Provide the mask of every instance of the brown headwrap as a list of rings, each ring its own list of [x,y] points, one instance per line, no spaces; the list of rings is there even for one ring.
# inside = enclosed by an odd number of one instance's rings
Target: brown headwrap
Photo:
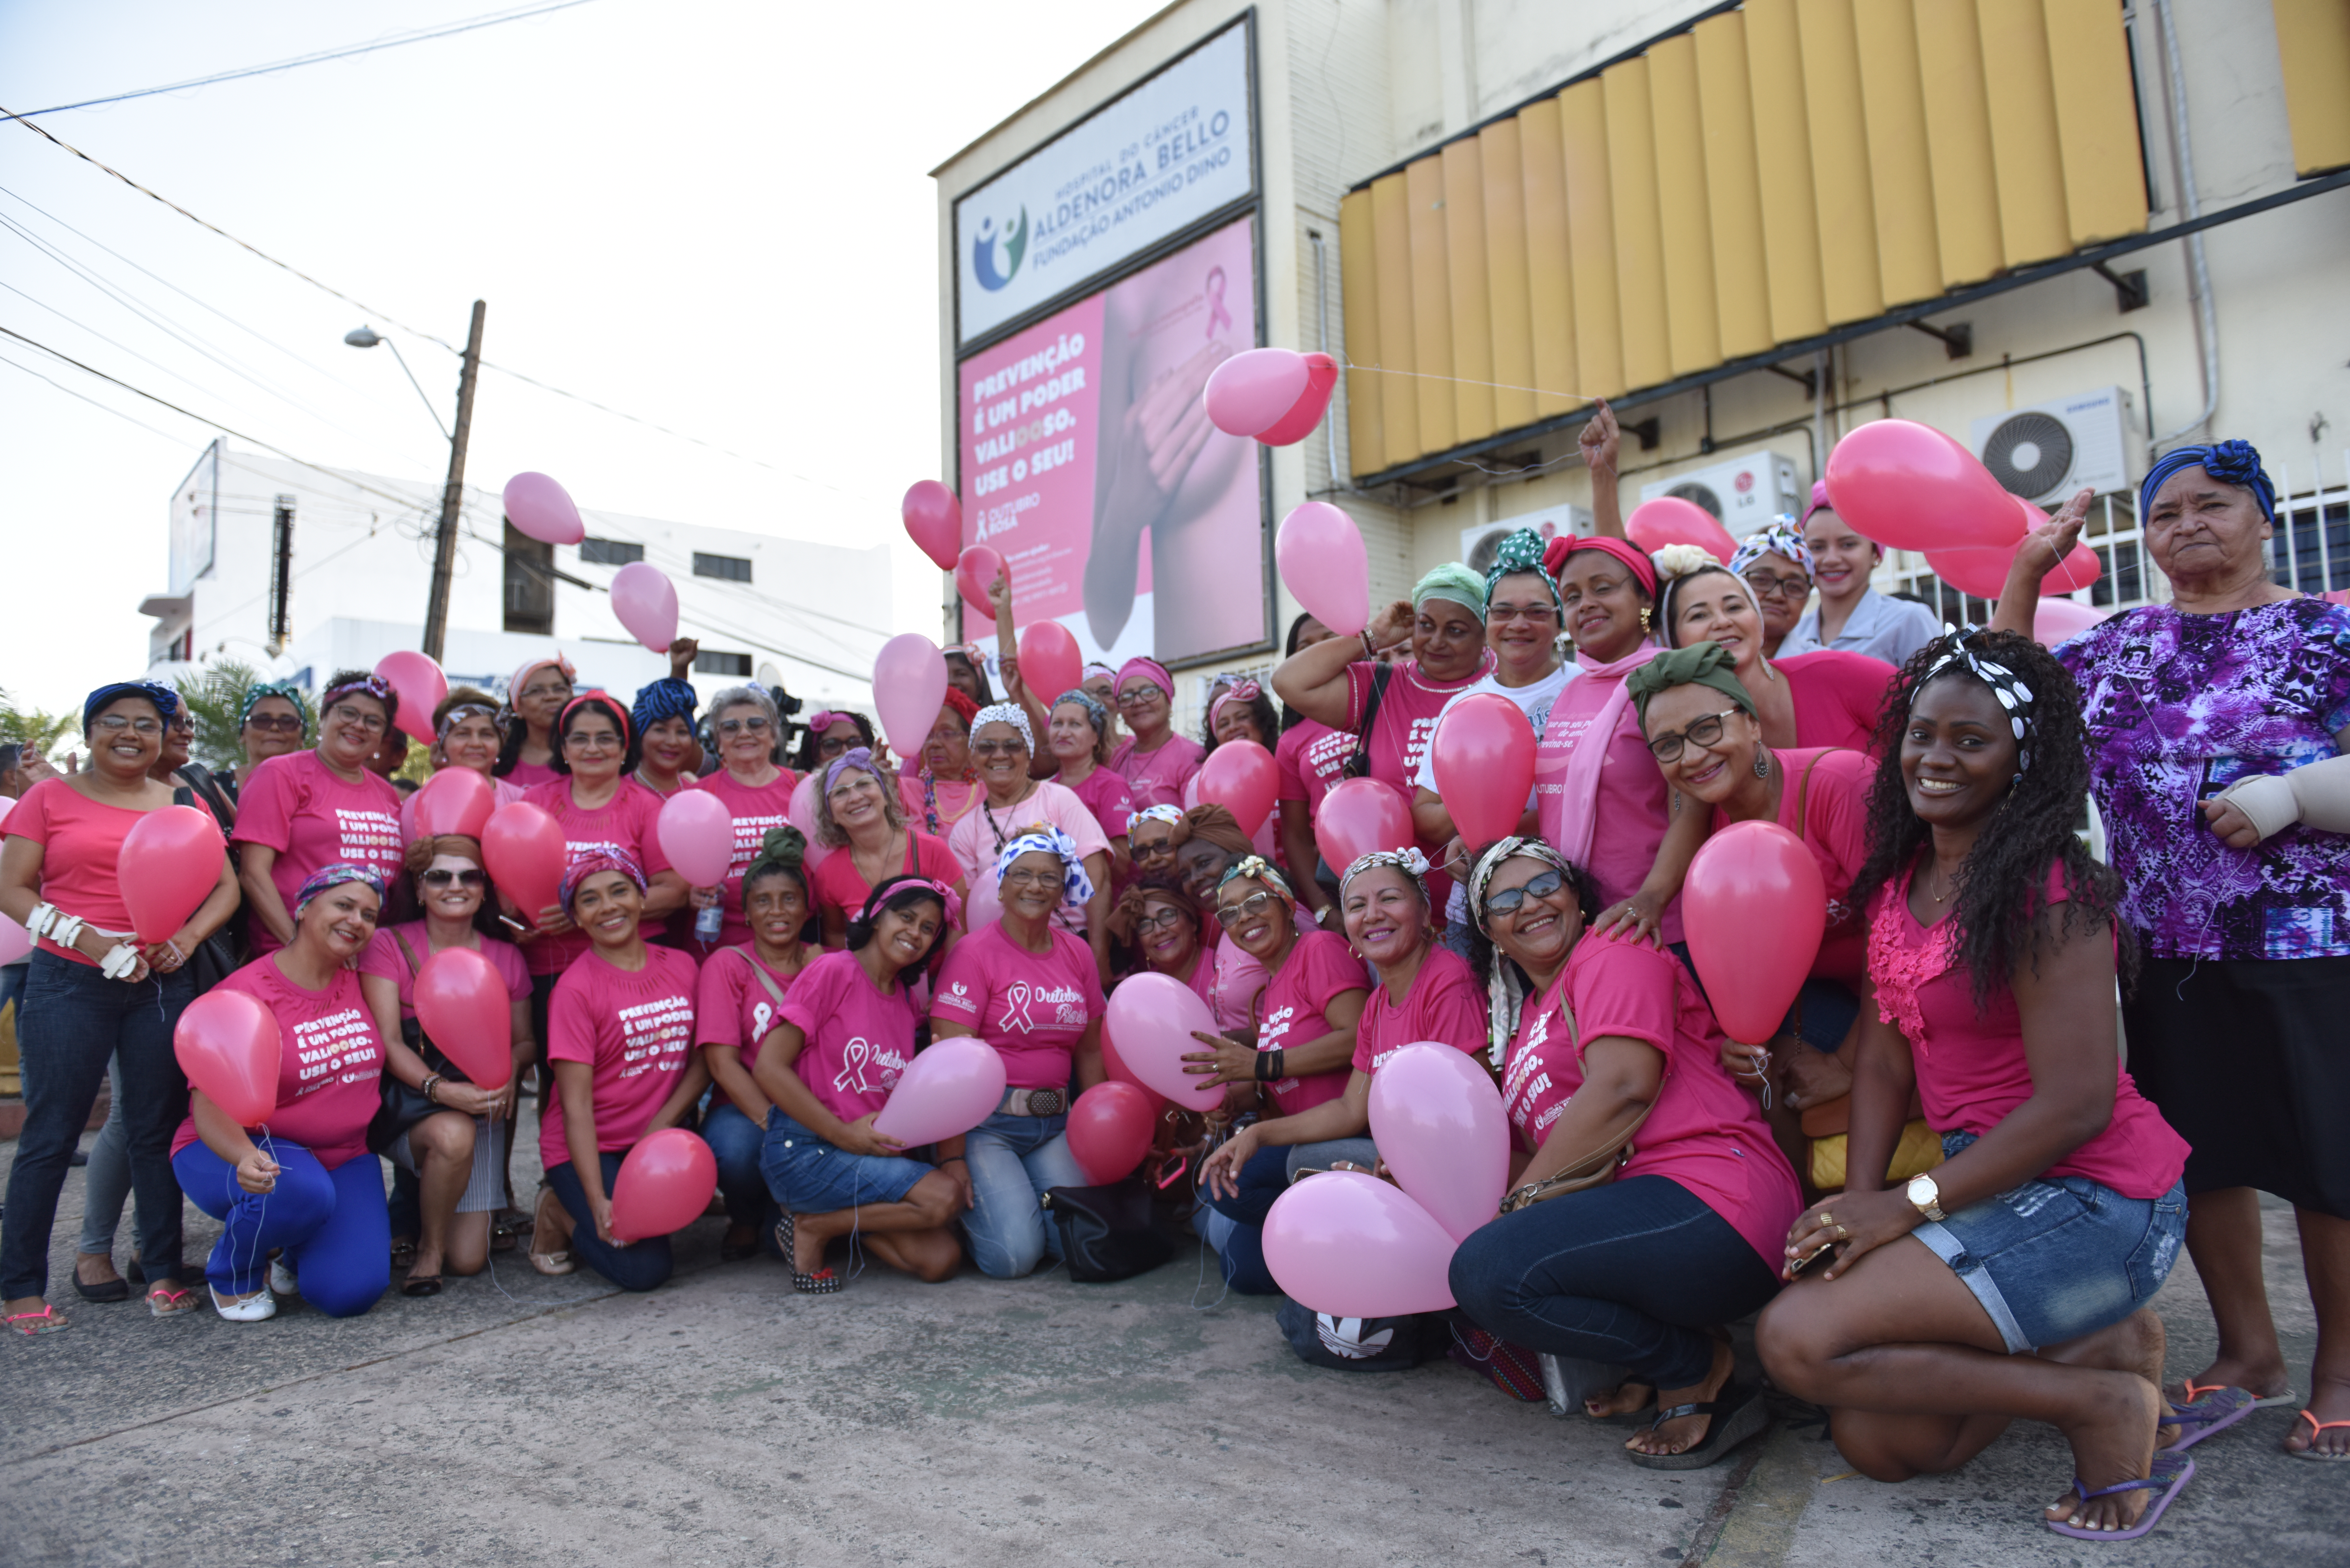
[[[1250,836],[1239,828],[1236,819],[1228,808],[1217,804],[1203,804],[1186,811],[1180,823],[1176,825],[1171,843],[1178,848],[1192,837],[1197,836],[1234,856],[1245,856],[1254,851]]]

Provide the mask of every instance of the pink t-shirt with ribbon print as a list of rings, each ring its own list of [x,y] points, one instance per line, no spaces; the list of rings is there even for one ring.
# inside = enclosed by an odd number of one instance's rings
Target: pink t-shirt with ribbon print
[[[627,1150],[639,1141],[690,1064],[695,1031],[695,961],[675,950],[648,945],[646,965],[637,971],[622,971],[591,948],[557,981],[549,1005],[547,1054],[552,1061],[588,1062],[592,1070],[592,1107],[598,1152]],[[559,1093],[546,1099],[540,1137],[543,1166],[549,1168],[571,1161]]]
[[[1331,1032],[1326,1014],[1330,1003],[1348,991],[1364,991],[1368,983],[1363,963],[1354,956],[1346,940],[1331,932],[1304,929],[1280,969],[1266,981],[1260,1004],[1259,1051],[1302,1046]],[[1284,1115],[1293,1115],[1343,1096],[1352,1074],[1343,1066],[1305,1076],[1290,1075],[1271,1085],[1273,1094]]]
[[[999,920],[958,944],[946,958],[931,1008],[932,1021],[966,1025],[996,1048],[1005,1062],[1008,1087],[1019,1089],[1062,1087],[1071,1083],[1073,1053],[1089,1023],[1104,1015],[1106,1001],[1092,955],[1085,942],[1057,929],[1050,929],[1050,951],[1033,954],[1011,940]]]
[[[1350,1064],[1354,1070],[1374,1075],[1401,1045],[1422,1042],[1450,1044],[1471,1055],[1481,1055],[1487,1047],[1488,1004],[1467,962],[1447,949],[1430,948],[1401,1005],[1391,1002],[1385,983],[1372,985],[1357,1029],[1357,1045]]]
[[[281,1035],[276,1107],[262,1129],[267,1137],[307,1147],[329,1171],[366,1154],[366,1131],[380,1104],[380,1083],[386,1057],[372,1013],[363,1000],[357,971],[338,968],[326,989],[313,992],[298,985],[280,971],[273,958],[262,957],[221,980],[215,990],[242,992],[263,1002],[276,1021]],[[172,1156],[199,1140],[192,1115],[181,1124],[171,1147]]]
[[[780,1020],[800,1030],[806,1041],[794,1068],[813,1096],[846,1124],[879,1111],[913,1058],[915,1032],[921,1014],[904,986],[893,984],[886,993],[876,987],[854,952],[828,952],[804,971],[788,995]]]
[[[240,791],[234,842],[259,846],[276,851],[270,877],[290,918],[300,886],[312,875],[328,865],[342,863],[374,870],[388,887],[402,872],[405,845],[400,823],[400,796],[386,780],[368,772],[355,784],[338,777],[313,751],[298,751],[264,760]],[[256,956],[283,946],[262,919],[248,922]]]

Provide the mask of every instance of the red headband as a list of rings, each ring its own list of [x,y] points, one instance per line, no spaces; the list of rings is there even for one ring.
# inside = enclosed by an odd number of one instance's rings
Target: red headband
[[[632,724],[627,710],[608,693],[599,691],[591,691],[576,696],[561,709],[554,732],[558,747],[572,714],[584,704],[600,701],[617,720],[624,748],[632,742]]]
[[[943,706],[956,712],[962,719],[967,732],[976,718],[979,710],[976,702],[961,690],[950,686],[944,693]]]
[[[1562,535],[1553,539],[1544,550],[1544,564],[1555,578],[1562,576],[1565,563],[1571,555],[1579,551],[1596,549],[1611,555],[1626,565],[1651,598],[1656,595],[1658,585],[1654,564],[1632,544],[1611,536],[1571,536]]]

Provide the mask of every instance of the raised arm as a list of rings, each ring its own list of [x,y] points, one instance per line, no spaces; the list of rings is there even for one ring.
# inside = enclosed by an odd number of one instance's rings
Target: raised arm
[[[1350,688],[1347,668],[1367,654],[1363,638],[1332,638],[1301,649],[1276,668],[1272,677],[1274,691],[1286,706],[1336,730],[1349,726]],[[1415,619],[1409,604],[1399,599],[1376,613],[1364,634],[1380,649],[1399,649],[1409,645]]]
[[[2069,500],[2046,524],[2032,528],[2019,544],[1989,629],[2012,631],[2032,639],[2043,578],[2060,563],[2077,540],[2095,491],[2085,488]]]
[[[1620,538],[1626,536],[1618,493],[1617,463],[1620,437],[1617,420],[1605,400],[1596,400],[1594,416],[1586,421],[1578,436],[1578,448],[1592,478],[1594,535]]]

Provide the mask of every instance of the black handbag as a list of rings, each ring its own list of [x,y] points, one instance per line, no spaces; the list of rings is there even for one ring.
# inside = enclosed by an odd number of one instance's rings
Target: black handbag
[[[387,1061],[380,1078],[380,1106],[368,1127],[365,1142],[371,1154],[387,1156],[392,1144],[418,1123],[439,1111],[450,1108],[427,1097],[421,1089],[407,1085],[392,1072]],[[424,1036],[420,1019],[412,1017],[401,1021],[402,1041],[422,1059],[429,1072],[440,1074],[445,1081],[468,1084],[472,1081]],[[395,931],[392,936],[413,976],[421,968],[403,935]]]
[[[1371,690],[1357,733],[1357,745],[1341,767],[1341,776],[1349,779],[1370,776],[1369,740],[1386,692],[1394,672],[1394,666],[1381,661],[1375,666]]]
[[[193,979],[196,995],[204,994],[247,961],[234,933],[239,923],[234,914],[189,954],[184,968]],[[224,808],[217,784],[196,764],[189,763],[182,771],[182,776],[190,778],[202,787],[215,822],[223,824],[224,834],[234,824],[234,807],[228,807],[224,822],[221,815]],[[173,787],[174,804],[198,808],[198,788],[184,784]],[[232,867],[234,863],[234,846],[231,846]]]
[[[1174,1255],[1174,1242],[1154,1224],[1149,1188],[1132,1179],[1109,1185],[1052,1188],[1039,1200],[1057,1231],[1071,1280],[1080,1282],[1107,1282],[1146,1272],[1168,1262]]]

